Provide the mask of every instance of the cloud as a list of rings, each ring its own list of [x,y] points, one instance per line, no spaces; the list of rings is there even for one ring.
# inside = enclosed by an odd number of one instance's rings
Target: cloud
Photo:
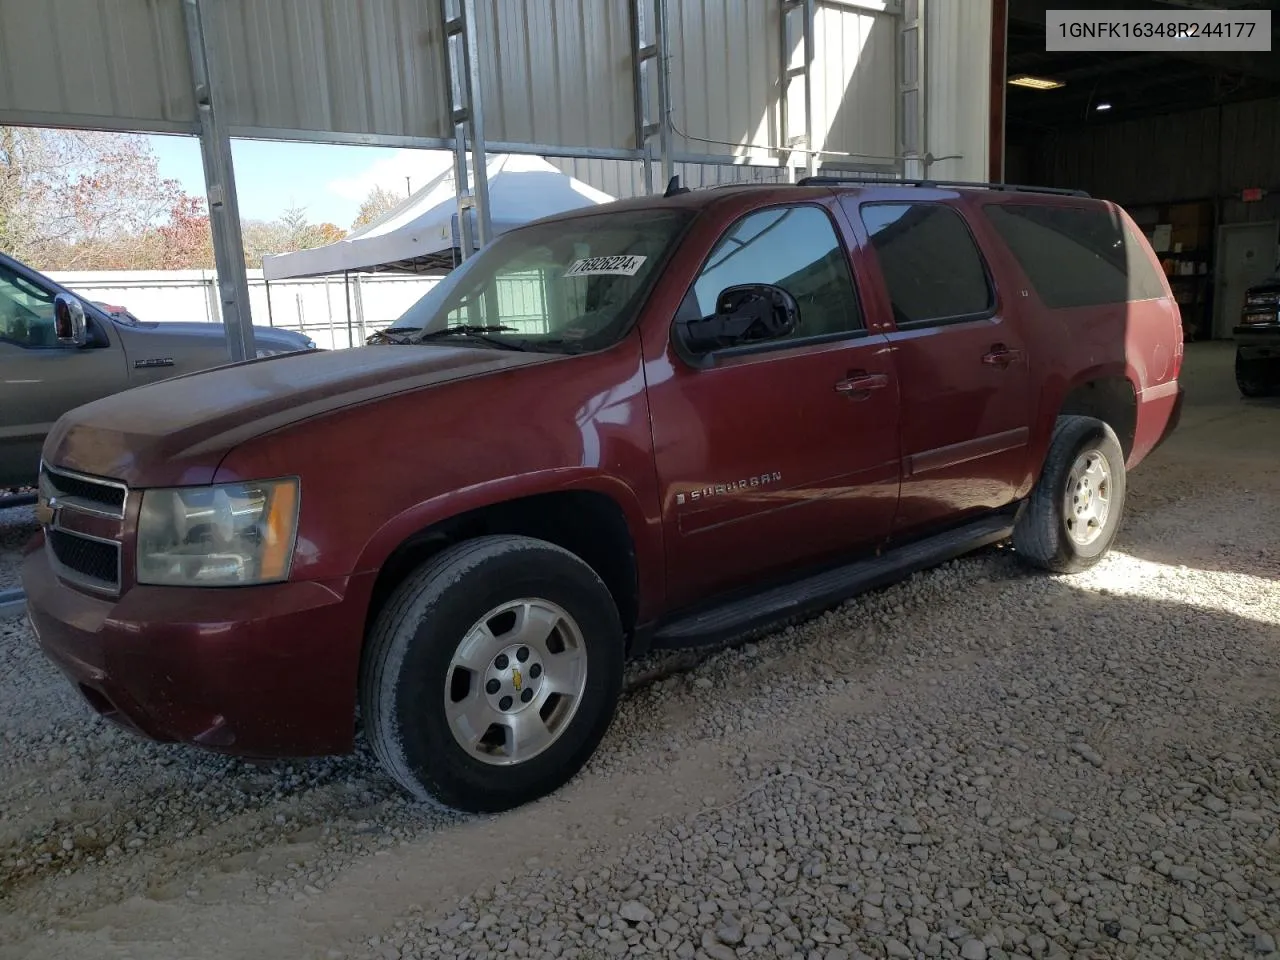
[[[407,149],[397,149],[374,161],[364,170],[351,176],[331,180],[326,185],[327,191],[340,197],[357,203],[361,202],[375,186],[381,186],[399,195],[403,194],[406,186],[405,178],[409,176],[411,188],[416,191],[448,169],[452,162],[452,154],[447,151]]]

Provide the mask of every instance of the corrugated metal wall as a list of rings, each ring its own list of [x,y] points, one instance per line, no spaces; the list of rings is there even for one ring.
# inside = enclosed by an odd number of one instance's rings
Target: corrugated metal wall
[[[626,161],[553,157],[548,160],[562,171],[617,198],[626,198],[644,195],[643,167],[640,161]],[[681,180],[682,185],[694,189],[729,183],[750,182],[777,182],[786,179],[786,170],[775,165],[760,165],[682,162],[673,164],[673,171]],[[660,183],[660,171],[655,163],[654,174],[655,189],[660,192],[666,184]]]
[[[0,117],[9,110],[100,119],[108,126],[190,127],[196,119],[182,13],[178,2],[154,0],[3,0],[0,4]]]
[[[1223,222],[1245,222],[1280,217],[1280,98],[1231,104],[1190,112],[1055,132],[1015,153],[1025,165],[1018,173],[1047,185],[1078,187],[1127,205],[1223,198]],[[1241,190],[1256,185],[1275,192],[1261,203],[1243,203],[1237,199]]]
[[[441,94],[444,78],[438,4],[412,0],[223,0],[208,7],[205,31],[212,58],[225,65],[220,74],[225,98],[223,109],[226,122],[237,127],[430,137],[452,136]]]
[[[672,0],[670,7],[671,79],[676,152],[691,154],[732,154],[759,163],[776,163],[776,155],[768,149],[782,143],[779,110],[781,53],[780,0]],[[817,3],[814,20],[815,59],[811,67],[814,148],[872,155],[871,161],[892,165],[896,139],[895,76],[896,16],[833,0]],[[791,41],[799,48],[799,35]]]
[[[215,74],[221,78],[223,118],[235,134],[304,137],[311,131],[329,139],[450,138],[444,93],[444,37],[437,0],[218,0],[206,4],[205,31]],[[12,123],[19,113],[101,118],[125,129],[189,129],[195,117],[181,0],[0,0],[0,108]],[[488,140],[573,147],[636,149],[631,42],[631,0],[476,0],[481,82]],[[779,109],[781,82],[780,0],[669,0],[673,123],[685,134],[672,137],[677,154],[732,154],[775,165],[781,137]],[[855,0],[819,0],[816,9],[812,123],[816,146],[870,156],[872,162],[891,165],[896,141],[896,15],[867,9]],[[961,6],[988,7],[990,0],[970,0]],[[70,83],[69,63],[79,71]]]
[[[673,0],[669,3],[672,107],[673,123],[682,133],[712,140],[768,147],[777,144],[780,51],[779,26],[779,0],[751,0],[750,16],[742,0]],[[737,149],[719,144],[709,144],[675,135],[675,150],[687,153],[734,153],[767,160],[771,155],[765,150]]]
[[[549,161],[563,172],[580,180],[616,198],[627,198],[644,195],[643,169],[640,161],[623,161],[602,159],[562,158],[550,157]],[[658,174],[655,170],[655,179]]]
[[[481,0],[477,3],[484,117],[488,140],[619,148],[636,148],[630,44],[629,0]]]
[[[929,167],[929,176],[940,179],[987,181],[989,172],[989,135],[990,125],[989,84],[993,9],[990,0],[978,1],[925,3],[925,45],[927,49],[925,70],[926,122],[925,149],[936,157],[960,155],[960,159],[940,160]]]
[[[859,154],[848,159],[852,162],[892,165],[896,150],[896,56],[898,22],[895,16],[829,3],[818,3],[815,15],[815,51],[813,74],[814,137],[817,148]]]

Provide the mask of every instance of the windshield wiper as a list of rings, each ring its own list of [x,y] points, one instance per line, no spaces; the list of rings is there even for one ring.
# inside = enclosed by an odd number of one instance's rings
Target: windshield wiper
[[[451,336],[459,336],[477,340],[502,349],[522,351],[528,349],[519,343],[491,336],[490,334],[502,332],[516,332],[518,328],[505,325],[471,325],[461,324],[419,334],[407,342],[420,343]]]
[[[411,336],[416,332],[416,328],[397,328],[393,327],[375,331],[366,338],[366,345],[386,343],[397,344],[406,344],[412,342]]]

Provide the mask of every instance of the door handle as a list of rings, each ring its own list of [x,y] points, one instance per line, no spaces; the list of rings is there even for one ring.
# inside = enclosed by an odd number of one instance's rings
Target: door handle
[[[982,357],[982,362],[987,365],[1004,367],[1021,359],[1022,354],[1020,350],[1009,348],[1002,344],[995,344],[990,351]]]
[[[888,384],[888,376],[884,374],[872,374],[861,371],[851,373],[848,377],[837,382],[834,388],[836,392],[859,399],[864,399],[871,390],[885,388]]]

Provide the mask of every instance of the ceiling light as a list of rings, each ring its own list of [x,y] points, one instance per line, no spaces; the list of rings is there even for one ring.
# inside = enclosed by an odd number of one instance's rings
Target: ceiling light
[[[1010,85],[1039,90],[1047,90],[1060,88],[1064,86],[1064,82],[1047,78],[1037,77],[1023,74],[1014,77],[1008,81]]]
[[[1107,102],[1099,102],[1096,106],[1096,111],[1109,111],[1112,107],[1111,103]]]

